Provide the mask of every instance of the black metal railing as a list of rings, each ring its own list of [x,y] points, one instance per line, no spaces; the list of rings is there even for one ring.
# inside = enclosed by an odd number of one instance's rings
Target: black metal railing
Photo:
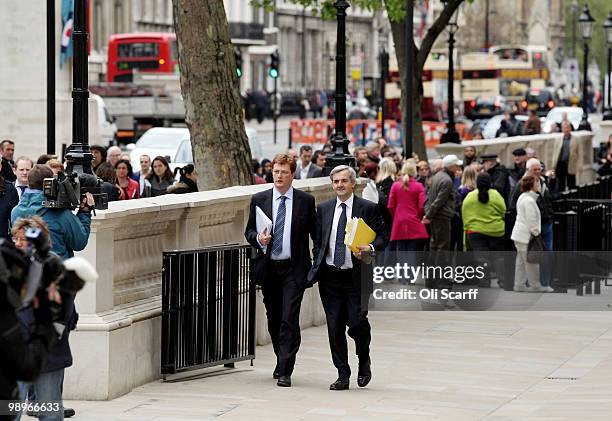
[[[162,336],[161,375],[171,374],[218,365],[233,366],[234,362],[255,359],[255,286],[249,279],[250,246],[227,245],[193,250],[163,252],[162,297]]]
[[[604,176],[594,181],[563,192],[558,195],[557,200],[576,199],[612,199],[612,176]]]

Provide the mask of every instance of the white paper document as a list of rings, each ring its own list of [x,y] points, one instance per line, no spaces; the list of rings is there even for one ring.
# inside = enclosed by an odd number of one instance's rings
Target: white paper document
[[[265,230],[268,235],[272,232],[272,222],[270,219],[263,211],[259,206],[256,206],[256,229],[259,235]],[[265,253],[267,249],[267,245],[261,248]]]

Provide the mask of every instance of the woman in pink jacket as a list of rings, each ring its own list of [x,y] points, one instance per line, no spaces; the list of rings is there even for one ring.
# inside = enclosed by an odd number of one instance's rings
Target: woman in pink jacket
[[[401,169],[400,177],[392,186],[389,198],[388,205],[389,210],[392,217],[391,238],[391,250],[396,251],[421,251],[426,243],[428,236],[426,228],[421,222],[424,214],[425,192],[423,185],[416,180],[417,172],[417,168],[415,162],[406,162]]]

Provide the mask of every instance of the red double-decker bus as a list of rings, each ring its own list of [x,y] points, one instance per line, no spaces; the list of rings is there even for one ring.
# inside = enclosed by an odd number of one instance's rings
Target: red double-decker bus
[[[178,64],[178,50],[175,33],[130,33],[111,35],[108,47],[107,82],[132,82],[134,69],[140,72],[171,73],[175,72]]]

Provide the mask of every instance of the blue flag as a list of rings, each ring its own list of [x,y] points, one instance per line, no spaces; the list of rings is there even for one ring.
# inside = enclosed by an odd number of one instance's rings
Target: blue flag
[[[74,17],[74,0],[62,0],[62,8],[61,12],[62,18],[62,33],[60,47],[60,69],[66,60],[73,55],[73,50],[72,33]]]

